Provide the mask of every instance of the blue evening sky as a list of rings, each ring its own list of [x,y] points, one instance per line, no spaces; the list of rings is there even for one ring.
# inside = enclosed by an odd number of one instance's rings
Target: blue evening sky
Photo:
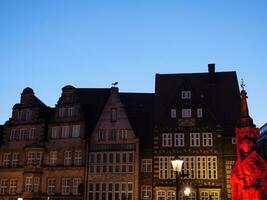
[[[139,92],[153,92],[155,73],[207,72],[207,63],[216,63],[216,71],[237,71],[239,80],[244,78],[249,98],[250,113],[258,127],[262,126],[267,120],[267,77],[267,1],[233,0],[119,0],[0,0],[0,67],[1,71],[0,86],[0,123],[4,123],[11,115],[12,106],[20,100],[20,94],[25,87],[29,86],[33,88],[36,95],[45,103],[50,106],[55,105],[61,93],[61,88],[68,84],[78,87],[110,87],[112,82],[118,81],[120,91]]]

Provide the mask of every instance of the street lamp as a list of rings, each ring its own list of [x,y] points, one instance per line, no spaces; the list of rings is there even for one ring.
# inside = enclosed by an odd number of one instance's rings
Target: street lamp
[[[23,198],[22,197],[18,197],[17,200],[23,200]]]
[[[190,194],[191,191],[189,187],[186,187],[184,191],[184,195],[186,199],[189,198]]]
[[[184,161],[182,159],[176,158],[178,159],[175,159],[171,161],[174,172],[175,170],[176,176],[176,200],[179,200],[179,180],[180,174],[182,170],[182,166]]]

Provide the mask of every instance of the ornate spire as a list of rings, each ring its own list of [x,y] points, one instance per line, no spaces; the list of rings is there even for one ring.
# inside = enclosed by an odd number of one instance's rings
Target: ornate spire
[[[254,126],[252,118],[249,116],[249,112],[247,102],[247,92],[245,90],[245,84],[242,78],[241,81],[241,85],[240,85],[242,89],[241,92],[240,96],[241,98],[241,110],[240,114],[239,127],[255,127],[255,124]]]

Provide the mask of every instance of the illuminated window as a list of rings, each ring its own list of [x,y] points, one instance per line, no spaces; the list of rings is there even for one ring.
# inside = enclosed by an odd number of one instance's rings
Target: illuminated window
[[[78,195],[79,193],[79,189],[78,191],[79,187],[80,183],[81,185],[81,178],[73,178],[72,192],[74,195]]]
[[[42,153],[40,152],[28,152],[27,155],[27,165],[31,166],[35,166],[40,167],[42,163]]]
[[[40,184],[40,177],[34,177],[34,181],[33,190],[35,192],[39,192]]]
[[[191,116],[191,109],[182,109],[182,118],[191,118],[192,114]]]
[[[165,191],[158,191],[157,194],[157,200],[166,200],[166,195]]]
[[[176,197],[175,193],[177,192],[173,191],[167,191],[167,200],[175,200],[175,195]]]
[[[76,166],[80,166],[82,163],[82,151],[80,150],[78,150],[74,152],[74,165]]]

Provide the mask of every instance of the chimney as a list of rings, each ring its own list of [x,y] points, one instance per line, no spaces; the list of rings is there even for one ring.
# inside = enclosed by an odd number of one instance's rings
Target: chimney
[[[215,64],[208,64],[208,69],[210,74],[214,74],[215,72]]]

